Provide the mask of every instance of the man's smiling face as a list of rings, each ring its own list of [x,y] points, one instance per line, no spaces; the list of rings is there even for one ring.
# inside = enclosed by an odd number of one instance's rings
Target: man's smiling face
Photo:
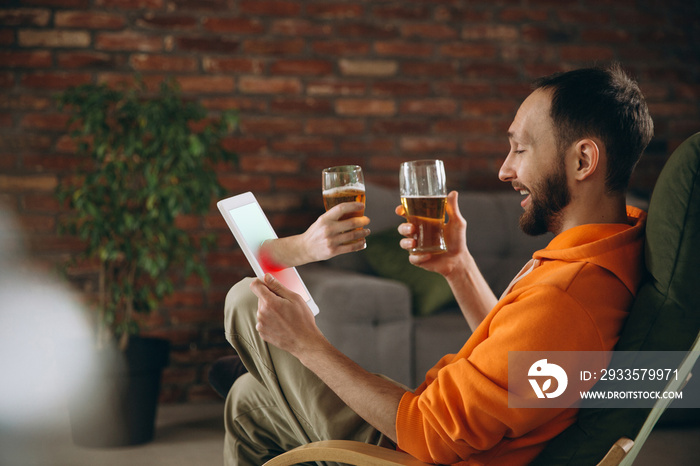
[[[570,202],[570,192],[564,163],[564,154],[560,153],[557,143],[553,123],[549,115],[551,100],[549,92],[537,90],[524,101],[508,131],[510,151],[499,172],[499,178],[503,181],[508,182],[525,197],[520,204],[525,210],[520,219],[520,228],[529,235],[538,235],[550,231],[557,233],[561,226],[562,211]]]

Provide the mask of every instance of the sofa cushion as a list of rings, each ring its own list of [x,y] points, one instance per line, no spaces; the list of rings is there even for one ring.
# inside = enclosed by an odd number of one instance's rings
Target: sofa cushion
[[[700,331],[700,295],[697,291],[696,266],[700,261],[700,186],[700,133],[697,133],[681,145],[668,160],[659,177],[650,202],[646,231],[645,262],[648,274],[638,293],[616,348],[621,351],[685,351],[689,349]],[[581,409],[576,423],[552,440],[534,464],[594,464],[600,460],[617,439],[623,436],[634,439],[651,409]]]
[[[444,277],[437,273],[428,271],[408,263],[408,252],[402,249],[399,244],[402,237],[395,228],[376,233],[367,238],[367,247],[363,253],[365,259],[374,273],[381,277],[399,281],[407,285],[411,291],[413,300],[413,315],[424,316],[432,314],[447,305],[456,302],[452,292]]]

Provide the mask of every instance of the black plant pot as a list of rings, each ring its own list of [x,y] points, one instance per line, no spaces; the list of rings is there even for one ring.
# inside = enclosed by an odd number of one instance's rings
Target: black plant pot
[[[97,448],[117,447],[142,444],[151,441],[154,436],[156,411],[160,389],[162,370],[168,363],[170,346],[167,340],[155,338],[132,337],[125,353],[112,348],[99,351],[97,356],[98,368],[91,379],[82,384],[80,388],[68,398],[68,405],[73,441],[76,445]]]

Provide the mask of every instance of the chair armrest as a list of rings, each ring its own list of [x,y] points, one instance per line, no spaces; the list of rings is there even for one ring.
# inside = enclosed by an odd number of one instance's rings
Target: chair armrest
[[[621,437],[611,448],[602,460],[596,466],[618,466],[634,445],[634,441],[626,437]]]
[[[272,459],[265,463],[264,466],[289,466],[304,462],[317,461],[330,461],[359,466],[389,466],[393,465],[414,466],[427,466],[427,464],[420,461],[405,453],[378,446],[355,441],[341,440],[332,440],[315,442],[298,447]]]

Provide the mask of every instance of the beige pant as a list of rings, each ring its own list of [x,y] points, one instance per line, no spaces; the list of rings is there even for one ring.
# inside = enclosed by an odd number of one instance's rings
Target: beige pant
[[[224,451],[225,464],[259,466],[269,459],[293,448],[314,441],[334,439],[347,439],[393,447],[391,441],[361,418],[343,402],[315,375],[290,354],[264,342],[255,329],[257,306],[257,297],[248,289],[252,279],[245,279],[231,288],[226,298],[225,311],[225,327],[226,337],[242,359],[249,372],[235,382],[227,397],[225,411],[225,421],[226,433]]]

